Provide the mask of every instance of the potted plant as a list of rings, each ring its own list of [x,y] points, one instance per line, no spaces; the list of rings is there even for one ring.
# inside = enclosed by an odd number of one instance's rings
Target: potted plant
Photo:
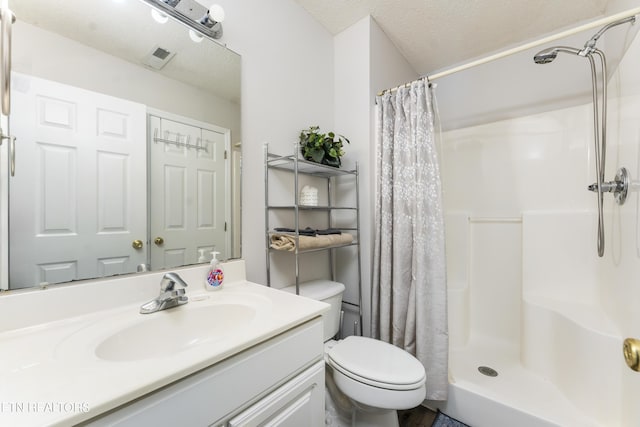
[[[318,126],[312,126],[308,129],[302,130],[299,137],[303,159],[335,167],[340,167],[341,163],[341,156],[344,155],[343,146],[343,142],[350,143],[348,139],[342,135],[338,135],[333,132],[324,133],[320,133]]]

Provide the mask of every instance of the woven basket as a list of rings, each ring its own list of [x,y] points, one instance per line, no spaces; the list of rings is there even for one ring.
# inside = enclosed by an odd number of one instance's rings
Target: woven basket
[[[318,206],[318,189],[314,187],[308,186],[305,185],[301,190],[299,200],[299,205],[312,206]]]

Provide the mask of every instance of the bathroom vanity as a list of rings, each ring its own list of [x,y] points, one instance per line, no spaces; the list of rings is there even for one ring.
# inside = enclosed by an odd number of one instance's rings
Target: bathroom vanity
[[[23,426],[49,425],[134,426],[146,425],[249,426],[267,422],[278,426],[324,425],[324,387],[323,334],[320,315],[328,309],[328,305],[245,281],[243,260],[225,263],[225,288],[215,292],[204,292],[202,282],[206,265],[175,270],[187,283],[188,304],[150,314],[139,314],[140,304],[157,296],[162,272],[92,282],[79,286],[61,286],[53,289],[21,292],[0,296],[0,312],[5,313],[0,338],[0,425]]]

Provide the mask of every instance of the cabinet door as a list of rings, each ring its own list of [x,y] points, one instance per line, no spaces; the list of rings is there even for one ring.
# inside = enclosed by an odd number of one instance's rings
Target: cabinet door
[[[233,427],[275,426],[282,427],[297,427],[301,426],[320,427],[324,425],[324,395],[325,391],[324,380],[324,361],[320,361],[255,404],[229,421],[228,426]]]

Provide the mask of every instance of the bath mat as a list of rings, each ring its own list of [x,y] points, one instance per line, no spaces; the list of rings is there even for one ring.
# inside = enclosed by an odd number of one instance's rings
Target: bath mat
[[[431,426],[432,427],[470,427],[470,426],[454,419],[441,412],[438,410],[437,414]]]

